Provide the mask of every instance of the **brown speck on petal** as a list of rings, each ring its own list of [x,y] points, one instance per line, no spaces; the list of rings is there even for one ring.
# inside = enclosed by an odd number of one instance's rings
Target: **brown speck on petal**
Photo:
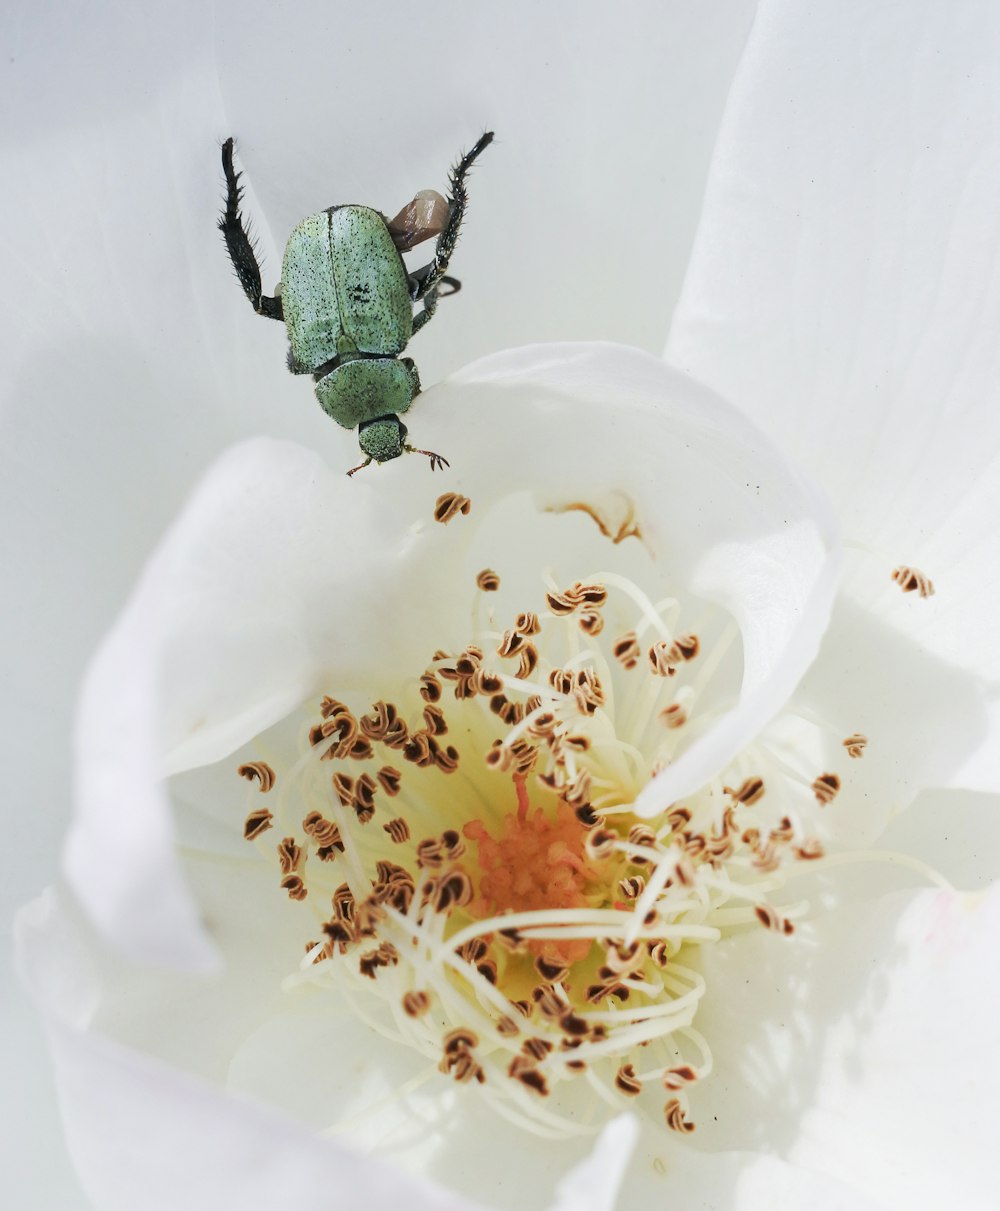
[[[904,565],[895,568],[891,574],[892,579],[898,584],[904,593],[917,592],[922,599],[934,594],[935,590],[932,581],[918,569]]]
[[[469,498],[455,492],[448,492],[439,496],[436,502],[433,515],[436,522],[446,524],[459,514],[468,515],[471,508],[471,502]]]
[[[273,814],[266,808],[261,808],[249,813],[244,824],[244,839],[252,841],[272,826]]]
[[[477,587],[484,592],[494,592],[498,590],[500,586],[500,576],[493,570],[488,568],[482,570],[477,576],[476,581]]]

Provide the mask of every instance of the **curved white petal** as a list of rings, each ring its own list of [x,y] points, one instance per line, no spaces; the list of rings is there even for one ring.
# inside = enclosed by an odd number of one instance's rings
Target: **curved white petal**
[[[777,711],[812,659],[828,617],[838,562],[832,523],[821,500],[779,461],[763,438],[728,405],[650,356],[613,346],[534,346],[482,361],[421,398],[420,439],[452,454],[456,470],[442,482],[404,458],[355,481],[325,468],[317,457],[291,445],[260,440],[227,453],[208,475],[152,560],[118,624],[90,667],[78,716],[78,815],[67,845],[66,869],[78,894],[104,930],[124,945],[172,962],[209,963],[212,952],[195,917],[171,843],[172,823],[160,779],[168,772],[221,758],[322,688],[370,685],[378,670],[404,668],[422,637],[458,646],[465,642],[463,617],[449,606],[448,587],[465,583],[461,568],[476,527],[447,530],[431,520],[435,497],[444,487],[471,493],[476,514],[543,482],[546,501],[586,501],[612,487],[627,491],[664,582],[719,604],[737,620],[743,638],[744,670],[739,702],[646,791],[638,810],[651,810],[705,782]],[[519,548],[516,563],[542,571],[555,552]]]
[[[1000,512],[1000,345],[997,202],[1000,192],[1000,157],[994,132],[1000,115],[992,82],[1000,52],[1000,32],[989,0],[973,0],[947,9],[926,0],[899,11],[870,4],[766,0],[735,84],[715,155],[701,228],[668,344],[667,357],[741,403],[797,462],[814,470],[834,501],[847,535],[875,550],[860,561],[849,583],[858,599],[934,653],[987,679],[993,714],[1000,680],[1000,638],[993,621],[1000,543],[995,520]],[[927,601],[901,600],[887,576],[896,564],[916,565],[936,582],[937,596]],[[995,724],[964,778],[995,787],[1000,774]]]

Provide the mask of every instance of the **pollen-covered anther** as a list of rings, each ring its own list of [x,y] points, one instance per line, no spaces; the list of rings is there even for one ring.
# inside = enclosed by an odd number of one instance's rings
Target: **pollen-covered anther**
[[[672,1091],[681,1089],[697,1080],[697,1073],[692,1066],[685,1064],[669,1068],[663,1075],[663,1084],[665,1089]]]
[[[619,890],[624,900],[633,900],[638,899],[645,887],[645,879],[641,876],[636,875],[626,877],[620,880],[618,884]]]
[[[420,692],[421,696],[426,702],[435,703],[440,700],[442,693],[442,688],[440,680],[431,672],[425,672],[420,678]]]
[[[519,652],[517,676],[522,680],[528,680],[539,662],[538,649],[534,643],[526,642]]]
[[[304,852],[293,837],[285,837],[276,848],[282,877],[280,884],[292,900],[304,900],[308,892],[300,873],[304,858]]]
[[[617,638],[612,647],[612,653],[625,669],[630,669],[636,666],[641,658],[641,649],[638,642],[638,637],[634,631],[630,631]]]
[[[634,1066],[630,1062],[620,1066],[617,1071],[614,1080],[615,1087],[624,1095],[632,1097],[639,1095],[642,1090],[642,1084],[637,1078]]]
[[[603,687],[597,674],[592,668],[578,669],[575,675],[572,696],[580,712],[584,714],[592,714],[604,704],[605,698]]]
[[[661,722],[669,729],[677,729],[685,725],[688,719],[688,714],[684,707],[678,702],[674,702],[659,712],[658,717]]]
[[[811,788],[817,801],[821,805],[825,805],[831,802],[840,790],[841,780],[837,774],[828,772],[822,774],[815,779]]]
[[[850,758],[855,759],[861,758],[866,747],[869,742],[868,737],[863,734],[857,732],[843,739],[842,744]]]
[[[455,869],[433,881],[430,902],[436,912],[443,913],[453,908],[465,907],[473,900],[473,883],[464,871]]]
[[[273,768],[264,761],[255,761],[240,765],[237,771],[238,775],[250,781],[256,780],[258,784],[258,790],[262,793],[267,793],[273,788],[276,778]]]
[[[667,677],[676,675],[676,665],[680,660],[671,660],[673,653],[673,645],[668,644],[666,640],[659,640],[650,647],[647,654],[650,668],[655,675]]]
[[[771,931],[791,935],[794,931],[794,924],[789,920],[781,916],[772,905],[760,904],[754,907],[755,914],[765,928]]]
[[[668,1101],[664,1107],[664,1113],[667,1126],[672,1130],[682,1133],[692,1133],[695,1129],[695,1124],[686,1118],[680,1100],[675,1098]]]
[[[416,1018],[423,1016],[430,1010],[431,998],[429,993],[423,990],[411,990],[404,994],[402,1001],[403,1012],[409,1017]]]
[[[429,705],[424,708],[423,715],[426,731],[433,735],[438,736],[446,734],[448,730],[447,719],[443,710],[439,706]]]
[[[471,508],[471,499],[458,493],[450,492],[441,495],[436,499],[433,516],[436,522],[446,524],[459,514],[468,515]]]
[[[901,565],[892,570],[891,577],[900,587],[904,593],[917,592],[922,599],[933,595],[935,591],[932,581],[920,570],[906,565]]]
[[[541,629],[541,624],[537,613],[528,611],[525,611],[518,614],[515,619],[515,629],[521,634],[525,636],[531,636],[539,633]]]
[[[508,658],[516,655],[527,640],[526,636],[513,629],[505,631],[496,649],[497,654],[502,658]]]
[[[260,808],[249,813],[244,823],[244,838],[250,842],[272,827],[273,815],[267,808]]]
[[[376,949],[365,953],[359,956],[359,969],[362,974],[370,978],[374,979],[379,968],[398,965],[399,956],[395,947],[390,942],[382,942]]]
[[[619,839],[617,834],[610,830],[603,828],[596,828],[587,833],[584,839],[584,849],[590,861],[599,862],[604,861],[613,856]]]
[[[476,578],[477,587],[482,591],[487,592],[494,592],[498,590],[500,586],[500,577],[493,569],[487,568],[480,571]]]
[[[726,794],[730,795],[733,800],[746,806],[750,806],[758,802],[763,796],[765,792],[765,785],[763,779],[756,776],[748,777],[736,790],[725,785],[723,789]]]
[[[485,1080],[485,1073],[476,1060],[473,1053],[479,1042],[477,1035],[470,1030],[459,1028],[446,1035],[443,1041],[443,1057],[439,1067],[442,1072],[452,1075],[457,1082],[463,1083],[475,1080],[482,1084]]]
[[[395,844],[402,844],[409,840],[410,836],[410,828],[408,822],[402,817],[396,817],[384,824],[383,829],[388,835],[391,841]]]

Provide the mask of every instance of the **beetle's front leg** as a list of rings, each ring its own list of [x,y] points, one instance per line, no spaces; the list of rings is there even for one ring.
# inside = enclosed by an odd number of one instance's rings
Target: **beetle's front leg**
[[[438,286],[447,272],[451,256],[459,235],[462,221],[468,200],[464,182],[467,174],[478,157],[493,140],[493,132],[485,132],[470,151],[463,156],[450,174],[451,195],[449,199],[449,215],[448,220],[437,241],[433,260],[412,275],[418,281],[418,287],[413,301],[421,301]]]
[[[222,163],[227,189],[225,206],[218,223],[218,229],[222,232],[235,273],[245,293],[258,313],[267,317],[283,320],[281,298],[262,295],[261,272],[252,241],[244,225],[240,207],[242,196],[242,188],[239,184],[240,173],[235,172],[233,161],[234,141],[231,136],[222,145]]]

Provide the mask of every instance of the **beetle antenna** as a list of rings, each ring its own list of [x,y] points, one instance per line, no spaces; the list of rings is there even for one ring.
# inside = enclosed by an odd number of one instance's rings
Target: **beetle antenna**
[[[442,468],[451,466],[448,461],[438,454],[427,450],[419,449],[408,444],[404,444],[403,449],[405,452],[422,454],[428,457],[431,462],[431,470],[433,471],[440,467]]]
[[[373,460],[371,455],[359,464],[348,471],[347,474],[349,477],[354,475],[357,472],[367,467]]]

